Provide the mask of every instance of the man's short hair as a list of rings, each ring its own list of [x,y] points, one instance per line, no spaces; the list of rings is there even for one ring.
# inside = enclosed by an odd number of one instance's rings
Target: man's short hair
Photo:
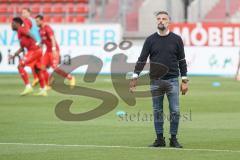
[[[166,11],[157,11],[156,13],[155,11],[155,16],[157,16],[161,14],[164,14],[169,16],[168,12]]]
[[[21,10],[25,10],[30,13],[31,13],[31,9],[29,8],[24,8]]]
[[[37,18],[41,20],[45,19],[44,18],[42,15],[38,15],[34,18],[38,19]]]
[[[15,17],[11,20],[21,25],[24,23],[22,19],[19,17]]]

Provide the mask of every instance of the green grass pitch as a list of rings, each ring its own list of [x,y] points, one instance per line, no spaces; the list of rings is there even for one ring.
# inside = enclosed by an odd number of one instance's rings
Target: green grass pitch
[[[63,99],[70,99],[74,100],[71,110],[75,113],[88,111],[101,102],[92,98],[79,96],[63,95],[54,91],[49,91],[48,97],[36,97],[32,96],[20,97],[19,94],[23,88],[22,82],[18,75],[0,75],[0,160],[113,160],[144,160],[148,159],[155,160],[163,159],[166,160],[204,160],[208,159],[213,160],[239,160],[240,151],[240,83],[229,78],[211,77],[190,77],[190,90],[187,96],[181,96],[181,114],[185,114],[185,118],[181,119],[179,134],[179,139],[185,149],[174,150],[170,149],[148,148],[147,146],[152,143],[155,137],[153,123],[151,120],[133,118],[132,120],[128,119],[122,119],[116,115],[116,111],[124,111],[131,115],[139,113],[149,115],[152,113],[151,98],[138,98],[136,107],[127,106],[121,99],[115,110],[99,118],[93,120],[82,122],[66,122],[58,119],[55,115],[54,111],[56,103]],[[95,84],[88,84],[88,86],[114,93],[116,95],[108,76],[100,76]],[[168,145],[168,138],[169,122],[165,121],[165,135]],[[77,76],[78,85],[86,85],[82,80],[82,76]],[[221,82],[221,87],[213,87],[211,83],[216,81]],[[167,101],[165,97],[165,113],[168,113]]]

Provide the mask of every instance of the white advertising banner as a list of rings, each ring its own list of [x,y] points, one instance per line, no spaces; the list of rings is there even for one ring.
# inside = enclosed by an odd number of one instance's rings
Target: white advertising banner
[[[109,55],[108,53],[105,53],[103,48],[105,43],[112,42],[119,44],[122,39],[122,29],[120,24],[68,24],[64,25],[56,24],[51,24],[52,27],[55,33],[56,38],[60,47],[61,57],[61,61],[64,62],[68,61],[71,58],[81,55],[94,55],[100,58],[105,62],[112,61],[108,59]],[[16,58],[14,63],[8,61],[8,55],[14,53],[19,47],[18,39],[16,33],[11,30],[11,24],[0,24],[0,73],[13,73],[17,72],[18,59]],[[74,72],[84,71],[83,69],[79,69]],[[108,72],[105,68],[103,72]]]
[[[231,76],[235,74],[237,66],[239,62],[239,54],[240,34],[239,29],[240,25],[230,25],[224,26],[224,24],[213,25],[209,24],[205,25],[193,24],[175,24],[171,26],[173,31],[178,34],[181,35],[185,43],[185,49],[188,66],[188,73],[192,75],[229,75]],[[56,25],[56,24],[52,26],[55,32],[56,37],[61,49],[61,62],[67,64],[71,58],[81,55],[93,55],[101,59],[103,63],[103,67],[100,73],[110,73],[110,67],[113,55],[120,53],[127,55],[129,63],[135,63],[142,49],[142,45],[136,44],[133,41],[133,46],[126,50],[119,49],[119,43],[122,41],[122,32],[120,24],[92,24],[86,25],[80,24]],[[8,63],[8,55],[18,49],[19,45],[17,39],[16,33],[12,32],[10,25],[0,25],[0,73],[17,73],[17,66],[18,62],[17,60],[13,63]],[[104,49],[104,45],[108,42],[115,42],[118,46],[115,50],[107,53]],[[87,70],[85,65],[84,67],[80,67],[73,72],[77,73],[83,73]],[[201,32],[194,30],[197,27],[203,27]]]
[[[177,34],[181,36],[186,46],[225,46],[236,47],[240,47],[240,24],[238,23],[233,24],[231,23],[175,23],[170,25],[170,30]]]
[[[191,75],[214,75],[229,76],[233,76],[236,72],[240,57],[239,56],[239,51],[240,49],[237,47],[209,47],[205,46],[199,47],[186,46],[185,49],[186,59],[188,67],[188,74]],[[125,52],[128,57],[128,62],[136,62],[142,48],[142,46],[133,46],[130,50]]]

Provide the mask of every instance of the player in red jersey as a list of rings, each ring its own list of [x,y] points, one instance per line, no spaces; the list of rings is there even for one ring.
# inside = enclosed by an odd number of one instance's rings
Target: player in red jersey
[[[32,21],[31,14],[31,10],[28,8],[23,8],[21,12],[21,17],[23,21],[25,26],[29,28],[31,30],[33,26]],[[34,63],[27,65],[31,68],[34,80],[33,79],[32,86],[36,86],[38,84],[39,80],[36,72],[35,71],[34,66],[35,64]],[[35,36],[37,35],[33,35]],[[36,38],[38,37],[34,37]]]
[[[14,55],[9,57],[11,59],[15,58],[17,56],[27,48],[27,52],[22,59],[21,58],[18,67],[18,69],[22,79],[23,79],[25,85],[25,89],[21,94],[21,95],[25,95],[29,94],[33,92],[33,90],[29,82],[28,74],[25,70],[25,66],[32,63],[35,64],[34,67],[38,76],[39,82],[41,87],[41,91],[36,95],[44,96],[48,95],[47,94],[45,86],[44,76],[44,72],[41,68],[41,64],[40,64],[42,56],[42,51],[40,47],[37,44],[30,32],[28,27],[24,26],[24,24],[23,20],[19,17],[15,17],[12,21],[12,30],[17,31],[18,37],[20,44],[20,48],[16,51]]]
[[[68,79],[69,81],[70,86],[74,86],[75,84],[75,77],[58,68],[59,60],[60,62],[60,58],[59,51],[60,53],[59,47],[54,36],[54,33],[52,29],[49,25],[44,22],[44,17],[40,15],[39,15],[37,16],[36,17],[36,22],[39,28],[40,28],[39,32],[41,37],[41,44],[47,45],[46,46],[46,51],[43,56],[42,65],[46,68],[51,67],[55,70],[55,72],[64,77]],[[49,82],[49,75],[45,68],[45,82],[47,85]]]
[[[23,8],[22,11],[21,16],[23,17],[21,17],[25,25],[30,29],[32,28],[32,22],[30,18],[30,12],[31,12],[29,8]]]

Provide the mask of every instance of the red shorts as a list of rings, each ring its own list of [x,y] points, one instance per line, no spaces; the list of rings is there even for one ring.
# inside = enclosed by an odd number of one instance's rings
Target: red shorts
[[[39,67],[40,67],[41,60],[42,56],[42,51],[40,48],[36,50],[32,50],[28,51],[20,61],[20,64],[22,64],[32,67],[36,65]]]
[[[41,61],[41,65],[47,68],[50,67],[54,68],[53,69],[57,68],[58,65],[60,60],[59,51],[55,51],[58,53],[54,56],[52,52],[45,52]]]
[[[36,62],[32,62],[32,63],[26,65],[29,66],[30,68],[34,68],[34,67],[36,64]]]

